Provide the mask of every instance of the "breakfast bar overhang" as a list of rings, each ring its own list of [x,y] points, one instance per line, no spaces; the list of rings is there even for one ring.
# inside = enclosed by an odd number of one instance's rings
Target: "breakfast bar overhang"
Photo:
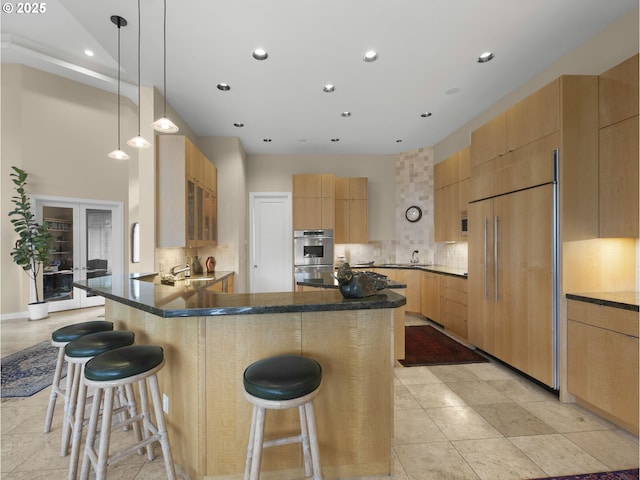
[[[242,397],[242,376],[245,368],[258,359],[281,354],[297,354],[315,358],[323,367],[323,383],[315,404],[322,468],[326,480],[391,475],[393,423],[393,316],[405,303],[406,298],[390,290],[382,290],[372,297],[346,299],[335,289],[313,291],[252,294],[225,294],[209,290],[212,280],[193,280],[177,282],[175,286],[161,285],[157,275],[132,274],[97,278],[75,283],[76,287],[104,297],[106,319],[114,323],[115,328],[133,330],[137,344],[159,344],[165,349],[166,364],[159,376],[161,393],[166,396],[165,412],[174,459],[193,479],[240,479],[244,469],[252,406]],[[287,445],[265,449],[262,469],[266,478],[298,478],[305,475],[299,445]],[[293,410],[268,412],[264,438],[292,434],[298,427],[298,414]],[[232,272],[218,272],[217,279]]]

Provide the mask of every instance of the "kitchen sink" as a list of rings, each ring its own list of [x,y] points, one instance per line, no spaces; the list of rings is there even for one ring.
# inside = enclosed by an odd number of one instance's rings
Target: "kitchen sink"
[[[424,267],[431,266],[431,264],[417,263],[418,264],[408,263],[390,263],[386,264],[382,264],[379,266],[384,267],[394,267],[409,268]]]

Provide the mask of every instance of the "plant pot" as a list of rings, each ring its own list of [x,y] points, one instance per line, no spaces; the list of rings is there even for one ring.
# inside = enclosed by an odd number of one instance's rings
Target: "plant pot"
[[[29,303],[28,306],[29,316],[29,320],[38,320],[43,319],[48,317],[48,302],[36,302],[34,303]]]

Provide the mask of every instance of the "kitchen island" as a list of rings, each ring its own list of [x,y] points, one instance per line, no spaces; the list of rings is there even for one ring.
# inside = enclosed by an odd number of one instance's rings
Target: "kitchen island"
[[[391,444],[393,431],[393,325],[395,312],[404,305],[406,298],[390,290],[382,290],[375,296],[358,299],[344,299],[336,289],[312,291],[253,294],[227,294],[211,291],[213,279],[190,278],[188,286],[183,280],[172,287],[160,284],[158,275],[135,275],[97,278],[75,283],[77,287],[105,297],[105,316],[119,329],[126,328],[135,332],[137,344],[150,343],[164,346],[166,362],[159,375],[161,393],[166,395],[167,421],[174,460],[194,479],[242,479],[251,418],[251,406],[242,396],[242,373],[255,360],[278,354],[299,354],[315,358],[323,367],[322,390],[315,403],[322,467],[326,480],[391,475]],[[294,478],[304,476],[299,445],[288,445],[264,450],[262,471],[272,471],[273,478]],[[265,437],[291,433],[298,428],[298,414],[293,410],[268,412]]]

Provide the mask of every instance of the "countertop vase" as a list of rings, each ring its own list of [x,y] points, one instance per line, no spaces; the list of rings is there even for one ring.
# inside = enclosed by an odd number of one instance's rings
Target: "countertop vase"
[[[202,265],[199,260],[198,256],[194,256],[193,258],[191,270],[192,270],[192,274],[198,275],[203,273],[203,269]]]
[[[206,269],[208,274],[214,273],[216,264],[216,261],[214,257],[210,256],[206,259],[205,263]]]

